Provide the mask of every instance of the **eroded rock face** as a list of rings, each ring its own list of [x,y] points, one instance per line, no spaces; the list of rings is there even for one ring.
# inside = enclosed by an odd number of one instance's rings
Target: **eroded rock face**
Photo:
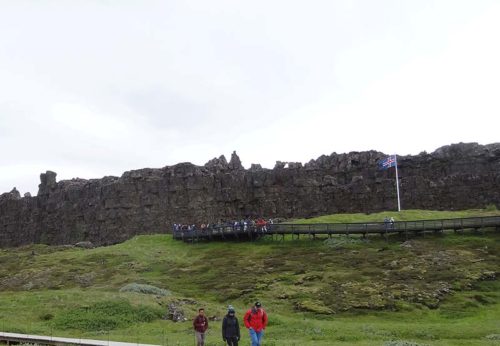
[[[383,172],[377,169],[377,162],[387,155],[379,152],[370,151],[322,156],[305,164],[278,162],[273,170],[254,165],[249,171],[244,169],[238,156],[234,152],[229,163],[224,156],[212,160],[203,166],[183,163],[158,169],[143,169],[126,172],[120,177],[107,177],[89,180],[79,179],[56,181],[56,173],[48,171],[41,175],[38,196],[21,198],[17,190],[0,195],[0,247],[17,246],[31,243],[74,244],[80,241],[90,241],[96,245],[106,245],[123,241],[137,234],[163,233],[169,232],[173,223],[211,223],[223,219],[239,219],[244,216],[259,217],[307,217],[324,214],[347,212],[372,212],[397,209],[394,168]],[[402,208],[409,209],[455,210],[482,207],[490,204],[500,205],[500,143],[483,146],[475,143],[461,144],[441,147],[433,153],[398,157]]]

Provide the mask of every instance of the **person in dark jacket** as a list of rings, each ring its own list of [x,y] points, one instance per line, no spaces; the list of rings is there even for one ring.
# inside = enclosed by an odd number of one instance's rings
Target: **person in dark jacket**
[[[222,324],[222,339],[226,342],[228,346],[238,346],[238,342],[240,339],[240,329],[238,320],[235,314],[235,309],[230,305],[229,305],[227,314],[224,318]]]
[[[193,327],[194,327],[197,344],[197,346],[204,346],[205,338],[205,333],[208,328],[208,320],[205,315],[203,307],[198,310],[198,314],[193,321]]]
[[[266,327],[268,322],[268,317],[266,312],[261,306],[261,302],[256,302],[254,306],[246,312],[244,317],[244,321],[246,328],[248,328],[252,346],[260,346],[262,343],[262,338]]]

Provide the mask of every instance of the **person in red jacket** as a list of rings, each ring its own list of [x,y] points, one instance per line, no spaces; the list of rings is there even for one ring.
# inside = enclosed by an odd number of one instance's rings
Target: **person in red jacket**
[[[246,328],[248,328],[252,346],[260,346],[262,341],[263,334],[268,322],[268,317],[266,313],[262,307],[260,302],[256,302],[254,306],[246,312],[244,317],[244,321]]]
[[[197,342],[197,346],[204,346],[205,338],[205,333],[208,328],[208,320],[205,315],[203,310],[205,309],[201,308],[198,310],[198,314],[193,321],[193,325]]]

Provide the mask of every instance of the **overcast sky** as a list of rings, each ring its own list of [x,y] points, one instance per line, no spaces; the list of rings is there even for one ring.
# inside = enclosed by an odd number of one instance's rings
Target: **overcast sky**
[[[461,142],[493,143],[499,141],[500,105],[500,2],[484,0],[414,1],[331,0],[317,1],[235,0],[89,1],[0,0],[0,193],[9,191],[15,186],[22,192],[37,193],[40,172],[51,170],[58,172],[58,180],[74,178],[99,178],[106,175],[120,175],[127,170],[149,167],[157,168],[187,161],[200,165],[223,153],[227,158],[236,149],[245,167],[255,162],[272,169],[276,160],[306,162],[323,154],[373,150],[404,155],[434,150],[443,145]]]

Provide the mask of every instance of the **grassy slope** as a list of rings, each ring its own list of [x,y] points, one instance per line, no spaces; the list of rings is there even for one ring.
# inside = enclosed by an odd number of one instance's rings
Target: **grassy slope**
[[[403,339],[431,345],[494,345],[496,341],[488,341],[485,336],[500,333],[500,281],[481,281],[499,270],[500,233],[474,234],[436,236],[412,239],[410,247],[401,247],[397,238],[388,243],[375,236],[366,243],[341,237],[328,242],[307,240],[278,242],[267,239],[252,243],[205,243],[192,245],[174,241],[168,235],[140,236],[119,245],[88,250],[40,245],[0,251],[0,330],[59,335],[175,345],[189,345],[193,343],[190,323],[175,323],[158,319],[149,323],[135,323],[105,333],[97,330],[57,329],[54,321],[64,318],[66,312],[85,306],[91,310],[94,303],[124,299],[135,305],[143,305],[166,310],[166,304],[187,298],[196,300],[196,304],[183,304],[182,308],[188,317],[193,317],[198,306],[204,306],[210,316],[224,316],[224,305],[234,304],[240,317],[248,306],[257,299],[261,300],[270,314],[271,320],[266,337],[266,345],[383,345],[386,340]],[[161,298],[148,295],[118,292],[119,288],[130,282],[145,283],[172,290],[173,296]],[[208,339],[208,345],[220,344],[220,321],[213,322]],[[409,217],[402,214],[392,213],[396,217]]]
[[[399,212],[384,212],[369,214],[358,213],[356,214],[339,214],[327,215],[313,218],[296,220],[294,222],[303,224],[314,223],[339,223],[362,222],[383,222],[384,218],[388,218],[393,217],[397,221],[422,220],[457,218],[461,218],[487,216],[493,216],[500,215],[500,211],[493,207],[487,210],[480,209],[459,211],[441,211],[419,210],[406,210]]]

